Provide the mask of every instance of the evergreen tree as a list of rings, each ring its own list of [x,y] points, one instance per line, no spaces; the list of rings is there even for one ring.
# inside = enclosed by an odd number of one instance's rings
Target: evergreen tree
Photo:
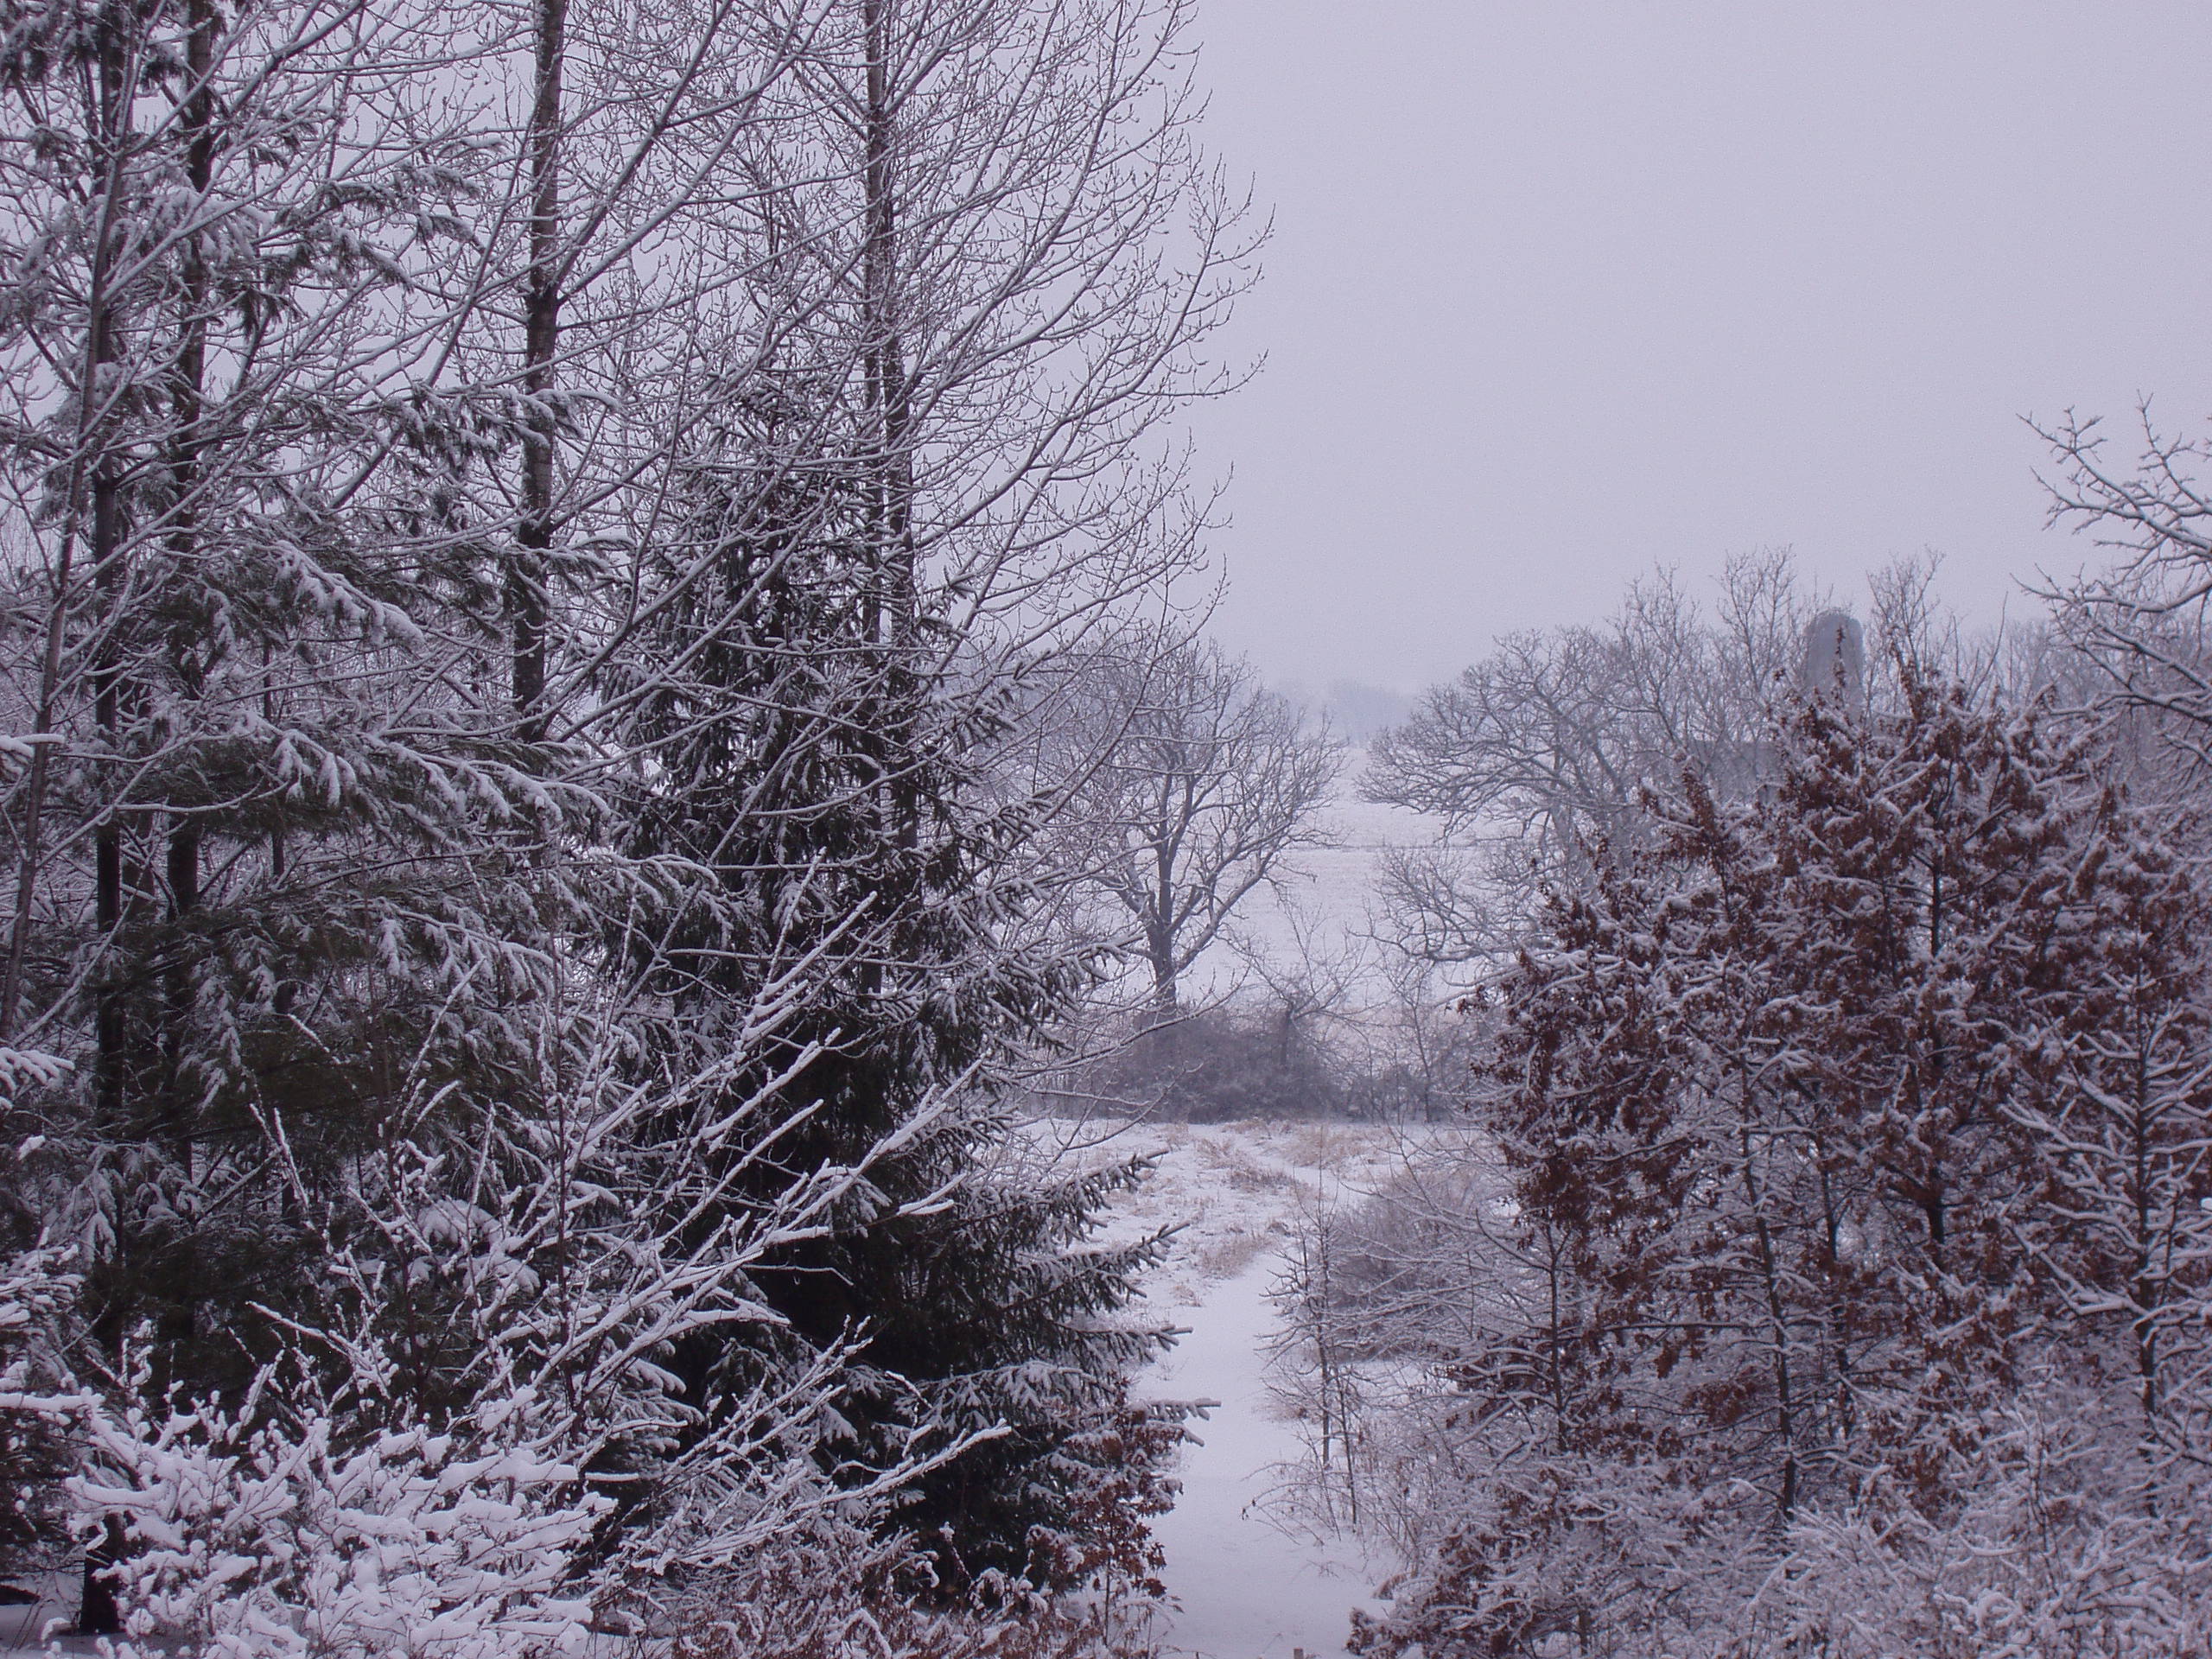
[[[92,1241],[81,1308],[110,1360],[143,1322],[154,1334],[156,1385],[241,1386],[271,1343],[268,1315],[315,1317],[331,1242],[357,1232],[399,1146],[454,1138],[492,1103],[526,1094],[527,1053],[486,1010],[529,998],[537,981],[524,897],[508,874],[531,760],[437,685],[451,650],[466,650],[481,569],[466,537],[419,512],[424,469],[363,462],[435,449],[435,423],[388,398],[378,382],[410,327],[409,283],[449,238],[448,206],[471,188],[465,108],[423,124],[409,97],[413,74],[459,49],[432,11],[348,1],[236,6],[183,3],[23,12],[0,72],[54,139],[45,161],[21,155],[4,168],[5,257],[22,296],[3,336],[17,424],[7,458],[21,548],[9,597],[25,649],[12,664],[34,740],[13,779],[14,889],[0,1025],[76,1064],[65,1084],[16,1094],[12,1128],[44,1136],[40,1154],[11,1176],[56,1232]]]
[[[725,1104],[772,1096],[762,1129],[716,1151],[734,1173],[721,1202],[760,1204],[796,1171],[854,1170],[861,1176],[823,1227],[766,1254],[752,1271],[760,1293],[807,1350],[853,1346],[839,1412],[850,1434],[825,1452],[874,1469],[894,1462],[918,1433],[957,1438],[1000,1430],[899,1496],[895,1523],[928,1539],[956,1586],[992,1573],[1059,1587],[1090,1573],[1086,1551],[1160,1498],[1156,1468],[1177,1438],[1173,1414],[1127,1408],[1125,1376],[1166,1338],[1115,1316],[1154,1248],[1081,1249],[1104,1198],[1138,1170],[1037,1181],[1015,1166],[1003,1096],[1012,1066],[1082,984],[1081,963],[1020,928],[1032,895],[1019,863],[1028,814],[1002,803],[987,766],[1005,717],[995,690],[961,677],[945,628],[887,569],[862,487],[801,465],[781,447],[779,421],[748,420],[695,476],[699,503],[683,533],[655,547],[640,652],[607,690],[632,710],[624,747],[639,760],[627,853],[696,874],[626,918],[616,947],[658,1000],[651,1063],[680,1071],[726,1052],[730,1034],[782,995],[798,1009],[717,1084]],[[676,1365],[702,1402],[772,1357],[717,1332],[681,1345]],[[1127,1498],[1100,1497],[1122,1478],[1136,1482]]]

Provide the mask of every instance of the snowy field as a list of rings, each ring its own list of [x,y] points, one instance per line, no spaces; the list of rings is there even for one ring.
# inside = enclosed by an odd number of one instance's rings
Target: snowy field
[[[1278,1325],[1269,1293],[1300,1211],[1358,1193],[1396,1160],[1396,1130],[1332,1124],[1140,1125],[1109,1133],[1048,1122],[1037,1133],[1062,1138],[1074,1155],[1099,1160],[1144,1153],[1160,1159],[1154,1179],[1118,1206],[1107,1237],[1128,1238],[1170,1224],[1182,1228],[1146,1289],[1149,1307],[1188,1332],[1145,1381],[1152,1397],[1215,1401],[1179,1471],[1184,1488],[1176,1510],[1155,1526],[1168,1558],[1165,1579],[1175,1604],[1166,1624],[1166,1650],[1217,1659],[1289,1659],[1299,1648],[1312,1655],[1340,1653],[1354,1606],[1376,1607],[1367,1592],[1389,1573],[1389,1563],[1364,1560],[1353,1540],[1318,1536],[1271,1503],[1285,1468],[1301,1456],[1300,1426],[1271,1394],[1266,1359]]]
[[[1154,1397],[1217,1400],[1184,1457],[1180,1502],[1155,1528],[1168,1556],[1165,1578],[1176,1605],[1167,1624],[1167,1649],[1215,1659],[1291,1659],[1292,1653],[1339,1654],[1352,1611],[1393,1569],[1389,1562],[1363,1560],[1354,1541],[1317,1537],[1272,1503],[1286,1468],[1303,1454],[1300,1428],[1271,1393],[1266,1360],[1278,1326],[1270,1293],[1300,1212],[1358,1194],[1395,1165],[1400,1131],[1376,1127],[1313,1123],[1194,1125],[1045,1122],[1034,1132],[1055,1149],[1092,1162],[1145,1154],[1160,1160],[1154,1179],[1117,1205],[1106,1238],[1124,1239],[1166,1225],[1181,1229],[1146,1289],[1149,1308],[1187,1332],[1144,1384]],[[1235,925],[1242,944],[1287,963],[1371,959],[1370,912],[1379,862],[1390,848],[1430,843],[1442,826],[1426,817],[1358,798],[1367,753],[1353,750],[1323,819],[1329,845],[1301,850],[1281,886],[1253,893]],[[1249,976],[1239,952],[1219,945],[1201,963],[1213,995],[1227,991]]]
[[[1327,844],[1298,849],[1279,883],[1255,890],[1238,909],[1230,931],[1243,945],[1288,966],[1310,957],[1318,968],[1347,961],[1363,964],[1354,975],[1355,983],[1376,981],[1372,914],[1381,861],[1392,848],[1430,846],[1444,831],[1441,819],[1359,798],[1359,780],[1370,763],[1366,750],[1351,750],[1332,798],[1319,817]],[[1202,957],[1196,982],[1217,995],[1249,980],[1250,970],[1238,950],[1222,943]]]
[[[1109,1236],[1125,1237],[1167,1224],[1182,1228],[1147,1287],[1149,1306],[1188,1332],[1147,1380],[1154,1397],[1217,1400],[1179,1471],[1184,1489],[1176,1510],[1155,1526],[1168,1558],[1165,1578],[1176,1605],[1166,1624],[1166,1649],[1209,1659],[1277,1659],[1341,1653],[1353,1607],[1379,1608],[1368,1593],[1393,1571],[1391,1562],[1363,1560],[1355,1541],[1318,1537],[1271,1503],[1287,1466],[1302,1456],[1300,1429],[1270,1392],[1266,1360],[1278,1326],[1270,1294],[1300,1211],[1357,1194],[1395,1163],[1398,1131],[1371,1127],[1318,1124],[1140,1125],[1110,1134],[1065,1123],[1039,1127],[1065,1137],[1083,1156],[1157,1155],[1154,1179],[1118,1206]],[[1332,845],[1302,851],[1280,890],[1255,893],[1236,923],[1243,942],[1287,963],[1309,956],[1320,964],[1371,956],[1370,912],[1379,861],[1390,847],[1427,844],[1441,826],[1417,814],[1358,799],[1357,781],[1368,756],[1352,753],[1325,818]],[[1247,972],[1236,952],[1217,947],[1205,961],[1217,994]]]

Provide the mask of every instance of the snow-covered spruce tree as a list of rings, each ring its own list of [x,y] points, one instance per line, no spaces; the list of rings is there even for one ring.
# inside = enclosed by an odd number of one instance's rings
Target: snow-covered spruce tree
[[[706,1329],[677,1344],[670,1362],[698,1402],[747,1385],[798,1353],[852,1344],[825,1459],[865,1471],[895,1464],[918,1435],[1001,1431],[901,1491],[890,1515],[937,1551],[947,1588],[989,1574],[1059,1589],[1092,1576],[1105,1545],[1157,1510],[1176,1414],[1127,1406],[1125,1376],[1165,1338],[1116,1316],[1153,1249],[1079,1249],[1103,1197],[1135,1171],[1030,1183],[994,1173],[1007,1070],[1077,988],[1082,967],[1062,950],[1008,947],[1031,893],[1019,863],[1029,814],[1002,810],[982,769],[1002,722],[993,703],[946,669],[945,620],[910,594],[874,530],[868,491],[788,453],[789,410],[740,412],[695,474],[697,505],[651,550],[634,652],[607,677],[607,699],[630,709],[622,742],[639,770],[622,815],[630,858],[700,874],[624,915],[613,959],[657,1010],[639,1065],[679,1075],[711,1061],[762,1007],[798,993],[792,1013],[717,1081],[724,1102],[772,1094],[777,1111],[712,1154],[727,1183],[716,1204],[680,1222],[696,1228],[772,1201],[797,1169],[861,1172],[811,1231],[765,1252],[750,1271],[757,1293],[789,1323],[783,1341],[754,1329]],[[696,1132],[675,1122],[645,1128],[648,1145]]]
[[[471,474],[512,423],[497,388],[436,384],[488,283],[467,218],[499,210],[480,134],[497,127],[446,73],[499,44],[436,8],[314,3],[17,10],[0,73],[42,137],[0,162],[8,276],[10,585],[13,899],[2,1019],[23,1039],[76,1060],[7,1091],[11,1230],[62,1242],[83,1292],[48,1339],[85,1377],[136,1390],[117,1355],[145,1332],[152,1394],[232,1413],[261,1362],[286,1351],[323,1365],[347,1436],[467,1415],[528,1380],[565,1382],[569,1416],[551,1456],[666,1430],[645,1358],[671,1330],[733,1314],[746,1240],[715,1239],[702,1262],[583,1224],[563,1185],[620,1166],[599,1151],[625,1120],[618,1109],[567,1115],[589,1044],[562,1029],[557,925],[579,908],[545,855],[593,804],[477,686],[502,620],[495,525],[467,511]],[[753,1433],[771,1444],[826,1388],[817,1364],[755,1405]],[[557,1265],[563,1292],[550,1325],[518,1316]],[[51,1446],[50,1419],[15,1414],[10,1438]],[[359,1387],[351,1357],[376,1354],[374,1387]],[[574,1337],[585,1305],[601,1317],[591,1344]]]
[[[529,854],[558,797],[542,762],[458,691],[487,614],[480,550],[435,500],[469,423],[407,395],[412,370],[450,351],[457,317],[418,288],[464,240],[457,212],[484,184],[474,104],[421,89],[483,43],[434,8],[346,3],[17,8],[0,62],[15,111],[39,136],[0,160],[0,251],[16,299],[0,331],[12,416],[5,448],[10,703],[20,722],[7,810],[13,877],[0,1026],[76,1064],[7,1093],[10,1211],[60,1246],[81,1288],[50,1340],[82,1380],[236,1410],[259,1363],[342,1310],[348,1279],[409,1287],[381,1309],[400,1362],[346,1433],[473,1408],[423,1257],[467,1252],[472,1232],[436,1224],[483,1172],[483,1150],[543,1098],[537,1032],[516,1014],[542,1002],[550,963]],[[86,1622],[111,1625],[117,1610],[87,1571]],[[51,1415],[16,1414],[9,1427],[54,1440]],[[117,1361],[143,1338],[143,1377]],[[95,1515],[94,1536],[134,1547]]]
[[[86,1465],[68,1483],[79,1510],[111,1526],[124,1546],[112,1575],[125,1616],[120,1659],[148,1659],[182,1643],[245,1659],[410,1659],[460,1653],[494,1659],[578,1651],[588,1643],[592,1609],[574,1573],[607,1500],[581,1487],[576,1469],[545,1455],[528,1395],[491,1401],[441,1430],[404,1420],[361,1435],[315,1382],[286,1365],[265,1368],[234,1410],[205,1402],[196,1408],[111,1409],[89,1400],[69,1414]]]
[[[2183,989],[2171,970],[2144,976],[2147,895],[2171,872],[2154,843],[2029,713],[1997,710],[1904,670],[1895,715],[1861,717],[1816,699],[1776,734],[1778,781],[1764,797],[1725,808],[1694,778],[1654,802],[1651,849],[1550,905],[1546,933],[1498,987],[1504,1024],[1491,1088],[1478,1108],[1510,1171],[1517,1246],[1497,1257],[1519,1292],[1476,1297],[1488,1320],[1520,1306],[1537,1317],[1494,1323],[1448,1367],[1465,1395],[1466,1522],[1442,1541],[1419,1588],[1369,1642],[1476,1652],[1540,1651],[1547,1641],[1601,1642],[1621,1652],[1704,1650],[1762,1640],[1764,1580],[1793,1572],[1793,1540],[1823,1517],[1889,1505],[1899,1528],[1942,1528],[1973,1488],[1984,1443],[2001,1440],[2005,1402],[2050,1370],[2095,1375],[2118,1325],[2143,1326],[2117,1297],[2093,1320],[2065,1252],[2113,1249],[2063,1171],[2095,1161],[2052,1131],[2053,1110],[2076,1122],[2121,1120],[2117,1033],[2149,1029],[2110,1005],[2121,986]],[[2186,1192],[2201,1122],[2195,1106],[2168,1092],[2157,1187]]]
[[[1113,1316],[1138,1258],[1081,1244],[1115,1176],[1036,1181],[1008,1134],[1002,1085],[1080,980],[1079,949],[1043,925],[1037,815],[1054,792],[1009,787],[1004,759],[1084,640],[1195,561],[1198,521],[1166,423],[1211,382],[1192,357],[1240,280],[1224,238],[1232,218],[1191,143],[1179,5],[844,0],[810,11],[789,74],[759,78],[749,130],[729,148],[718,222],[743,233],[742,277],[683,312],[688,340],[619,359],[625,376],[648,368],[658,450],[620,452],[603,425],[575,463],[620,461],[628,476],[563,533],[620,548],[620,575],[562,619],[575,632],[551,659],[555,732],[597,747],[631,867],[688,872],[606,931],[651,1062],[676,1075],[696,1045],[780,1007],[777,1033],[726,1071],[734,1096],[772,1101],[773,1128],[727,1154],[734,1198],[754,1203],[764,1182],[874,1160],[817,1237],[775,1254],[753,1277],[797,1342],[860,1344],[838,1410],[853,1438],[822,1455],[871,1467],[928,1421],[953,1434],[1004,1423],[1001,1433],[917,1482],[887,1516],[933,1549],[945,1587],[1016,1576],[1060,1585],[1127,1562],[1173,1423],[1122,1403],[1122,1376],[1157,1339]],[[776,1359],[775,1344],[706,1337],[679,1350],[693,1398]]]
[[[61,1352],[76,1282],[60,1268],[66,1252],[49,1247],[0,1253],[0,1583],[51,1571],[67,1560],[69,1510],[63,1484],[73,1465],[73,1449],[56,1410],[70,1395],[70,1378]]]

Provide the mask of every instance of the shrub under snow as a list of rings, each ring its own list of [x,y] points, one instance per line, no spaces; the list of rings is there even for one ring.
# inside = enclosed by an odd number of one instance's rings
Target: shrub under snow
[[[462,1433],[435,1433],[417,1425],[377,1432],[351,1448],[336,1440],[329,1414],[308,1413],[293,1424],[207,1409],[175,1411],[161,1419],[87,1409],[81,1420],[94,1464],[68,1484],[81,1515],[113,1517],[129,1542],[126,1560],[113,1571],[129,1637],[114,1649],[118,1659],[149,1659],[179,1644],[206,1659],[504,1659],[579,1650],[587,1638],[589,1608],[569,1582],[570,1567],[607,1501],[576,1491],[576,1471],[534,1450],[524,1428],[527,1395],[480,1411]]]

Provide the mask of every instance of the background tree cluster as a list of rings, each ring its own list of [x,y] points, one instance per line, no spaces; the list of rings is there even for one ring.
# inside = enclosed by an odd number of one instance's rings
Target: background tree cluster
[[[1352,1096],[1322,1027],[1341,1009],[1346,978],[1311,951],[1262,949],[1248,931],[1258,903],[1296,918],[1294,894],[1306,874],[1300,855],[1331,843],[1325,812],[1342,775],[1346,749],[1322,716],[1264,685],[1254,667],[1183,626],[1151,626],[1124,635],[1085,658],[1039,727],[1031,765],[1038,776],[1064,780],[1049,861],[1061,873],[1057,921],[1068,936],[1086,940],[1114,969],[1068,1033],[1057,1065],[1038,1081],[1037,1097],[1051,1109],[1205,1119],[1328,1113],[1345,1109]]]
[[[1835,612],[1798,597],[1782,563],[1736,566],[1712,622],[1641,590],[1617,627],[1510,641],[1381,742],[1369,787],[1482,831],[1491,853],[1393,871],[1412,949],[1461,965],[1483,1050],[1458,1129],[1427,1137],[1383,1192],[1312,1222],[1282,1291],[1301,1402],[1338,1427],[1300,1487],[1307,1507],[1386,1537],[1410,1564],[1389,1617],[1359,1624],[1354,1645],[1379,1654],[2197,1654],[2212,1638],[2203,1523],[2212,1402],[2212,1001],[2196,717],[2186,699],[2202,560],[2178,546],[2171,473],[2131,479],[2138,511],[2117,517],[2082,451],[2069,505],[2139,535],[2136,563],[2057,601],[2055,628],[1989,646],[1966,641],[1927,604],[1924,570],[1878,579],[1871,663],[1856,664]]]

